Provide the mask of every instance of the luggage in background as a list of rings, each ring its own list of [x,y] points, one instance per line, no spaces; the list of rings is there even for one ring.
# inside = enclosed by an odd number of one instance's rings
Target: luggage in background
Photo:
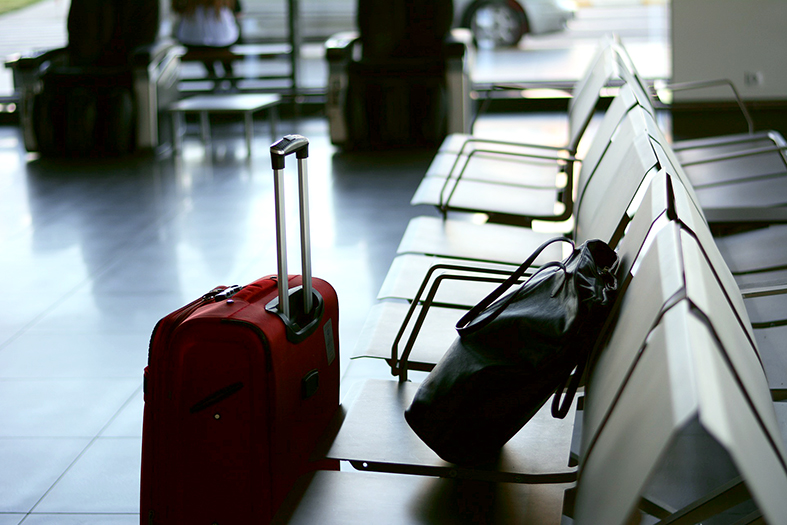
[[[449,38],[453,17],[452,0],[430,0],[418,2],[392,2],[385,0],[365,0],[358,2],[357,22],[359,31],[358,46],[352,43],[346,53],[339,51],[327,51],[330,73],[327,108],[331,127],[332,142],[347,149],[379,149],[425,147],[438,147],[449,130],[449,116],[452,97],[449,93],[449,61],[455,62],[455,70],[462,71],[465,47]]]
[[[34,122],[39,150],[43,155],[76,157],[95,156],[114,156],[127,154],[134,150],[136,125],[133,101],[131,75],[129,71],[117,68],[106,70],[98,68],[61,67],[52,69],[42,76],[43,91],[36,95],[33,102]]]
[[[71,0],[67,22],[68,44],[66,48],[45,53],[38,62],[33,58],[26,67],[17,62],[19,77],[25,76],[34,86],[31,93],[24,93],[26,86],[22,86],[23,106],[32,105],[32,109],[23,112],[23,127],[32,126],[35,140],[25,140],[29,150],[39,151],[43,156],[93,157],[125,155],[135,150],[136,145],[137,113],[135,105],[140,104],[144,111],[147,100],[135,100],[134,74],[139,85],[141,71],[146,78],[159,76],[156,68],[139,60],[152,50],[160,32],[161,22],[159,0]]]
[[[161,320],[153,332],[145,375],[145,406],[142,447],[141,524],[204,524],[268,523],[299,475],[318,468],[338,470],[338,461],[311,461],[311,455],[339,405],[338,301],[334,289],[325,281],[311,277],[306,176],[307,139],[290,134],[270,148],[276,179],[278,274],[265,277],[243,287],[220,287]],[[283,203],[284,158],[294,151],[299,161],[303,276],[288,276]]]

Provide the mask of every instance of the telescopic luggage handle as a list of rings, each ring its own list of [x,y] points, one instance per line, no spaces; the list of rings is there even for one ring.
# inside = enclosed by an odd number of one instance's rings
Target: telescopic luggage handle
[[[285,136],[273,144],[270,148],[274,179],[277,247],[278,261],[278,300],[274,300],[267,308],[281,317],[288,329],[288,337],[294,340],[305,338],[315,329],[320,319],[323,307],[322,299],[313,288],[311,266],[308,181],[308,175],[306,161],[308,157],[308,139],[300,135],[293,134]],[[284,178],[285,158],[294,152],[298,161],[300,222],[302,269],[302,301],[292,305],[289,297],[297,292],[297,288],[290,292],[288,282],[284,187]]]

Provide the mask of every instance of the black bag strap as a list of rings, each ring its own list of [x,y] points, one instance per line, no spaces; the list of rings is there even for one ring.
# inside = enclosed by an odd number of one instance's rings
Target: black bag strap
[[[578,356],[576,369],[564,379],[564,381],[556,388],[551,409],[553,417],[561,419],[565,418],[569,411],[579,386],[587,368],[597,354],[610,328],[616,317],[613,313],[615,308],[620,308],[620,302],[616,302],[612,312],[607,317],[600,331],[600,336],[596,341],[591,350],[587,350]],[[614,268],[618,268],[619,258],[613,265]]]
[[[553,398],[551,410],[553,417],[561,419],[565,418],[569,411],[572,404],[589,359],[589,355],[579,357],[580,358],[575,371],[567,376],[565,380],[556,388]]]
[[[475,319],[488,307],[499,298],[525,274],[539,255],[549,246],[557,242],[567,242],[574,246],[573,240],[563,237],[556,237],[545,242],[540,246],[499,286],[491,293],[477,304],[462,317],[456,324],[456,328],[460,335],[472,333],[480,329],[485,326],[495,318],[504,308],[499,309],[496,314],[490,316],[482,321],[471,326],[468,325]],[[541,271],[551,267],[557,266],[565,269],[563,262],[553,261],[542,266],[529,278],[531,279]],[[513,296],[508,299],[513,300]]]

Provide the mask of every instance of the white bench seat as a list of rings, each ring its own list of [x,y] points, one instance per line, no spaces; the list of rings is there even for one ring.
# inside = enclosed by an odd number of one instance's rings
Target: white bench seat
[[[278,120],[277,107],[281,101],[281,96],[273,94],[250,94],[233,93],[229,94],[214,94],[198,95],[180,100],[170,105],[168,109],[172,115],[173,129],[176,154],[182,150],[182,129],[183,115],[190,113],[196,113],[200,115],[201,134],[203,143],[207,144],[210,140],[210,133],[209,114],[241,114],[244,120],[246,145],[248,156],[251,157],[252,151],[253,129],[253,114],[259,111],[267,110],[271,129],[271,136],[276,137],[277,133],[276,129]]]

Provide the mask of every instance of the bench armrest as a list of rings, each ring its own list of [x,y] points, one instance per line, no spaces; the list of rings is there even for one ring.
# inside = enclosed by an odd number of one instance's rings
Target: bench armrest
[[[782,295],[787,294],[787,284],[778,284],[774,285],[765,285],[746,287],[741,287],[741,294],[744,299],[777,295]]]
[[[336,62],[349,61],[352,57],[355,42],[359,42],[360,36],[358,32],[354,31],[347,31],[338,33],[331,36],[325,43],[326,58],[329,63]]]
[[[435,297],[442,282],[446,280],[483,282],[499,284],[503,282],[513,273],[514,269],[510,271],[487,268],[475,268],[471,266],[444,264],[437,264],[432,266],[424,277],[417,293],[411,302],[410,307],[392,344],[391,353],[393,374],[399,376],[399,382],[408,382],[409,357],[427,315],[428,311],[435,302]],[[403,339],[406,329],[413,317],[416,309],[420,305],[421,311],[415,321],[409,337],[400,353],[399,346]],[[464,272],[462,274],[444,273],[436,275],[429,287],[429,282],[436,272],[443,270]],[[473,273],[480,274],[474,276]]]
[[[157,63],[163,60],[168,54],[173,53],[180,55],[185,54],[186,48],[171,39],[161,39],[149,44],[138,47],[134,49],[130,58],[130,64],[135,67],[146,67],[151,63]]]
[[[332,62],[346,60],[352,57],[353,49],[355,44],[360,41],[360,34],[356,31],[347,31],[334,34],[325,42],[326,58],[328,62]],[[466,30],[454,29],[444,42],[443,53],[446,58],[462,58],[472,45],[472,35]]]
[[[40,68],[50,61],[65,58],[67,52],[67,48],[58,48],[50,50],[38,51],[28,55],[23,55],[19,54],[11,55],[5,63],[5,67],[13,70],[16,72],[30,72]]]
[[[455,28],[449,34],[444,43],[444,56],[449,59],[454,58],[463,58],[467,51],[473,49],[472,34],[470,31],[464,28]]]
[[[787,207],[740,207],[738,208],[703,208],[703,212],[709,224],[715,225],[730,224],[728,225],[760,224],[765,225],[787,223]]]
[[[669,105],[673,103],[671,97],[665,97],[660,94],[664,91],[682,91],[696,89],[702,89],[719,86],[728,86],[731,90],[734,98],[747,124],[748,134],[754,134],[754,125],[753,120],[745,104],[736,87],[732,81],[728,79],[713,79],[715,80],[695,81],[676,83],[656,83],[655,89],[657,98]]]

